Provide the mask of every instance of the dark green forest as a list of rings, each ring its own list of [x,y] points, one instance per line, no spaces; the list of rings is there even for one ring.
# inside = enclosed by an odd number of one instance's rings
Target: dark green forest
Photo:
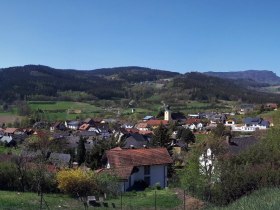
[[[68,69],[62,70],[40,65],[27,65],[20,67],[13,67],[0,69],[0,87],[1,91],[0,98],[1,102],[12,102],[16,100],[40,100],[44,101],[59,100],[74,100],[70,97],[66,97],[63,93],[71,91],[83,94],[82,100],[87,101],[101,99],[109,100],[122,99],[129,99],[144,100],[156,96],[161,100],[169,99],[176,100],[190,100],[207,101],[219,99],[226,100],[241,100],[245,102],[254,103],[274,102],[279,103],[280,101],[276,94],[260,92],[256,89],[265,85],[254,81],[226,79],[210,76],[196,72],[181,74],[174,72],[138,67],[128,67],[108,68],[92,70],[74,70]],[[160,88],[156,88],[156,84],[161,84]]]

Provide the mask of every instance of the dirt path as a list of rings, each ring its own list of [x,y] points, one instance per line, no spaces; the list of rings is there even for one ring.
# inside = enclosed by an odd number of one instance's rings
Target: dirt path
[[[202,202],[202,201],[191,196],[186,194],[185,197],[185,207],[184,209],[184,204],[182,204],[179,208],[177,207],[176,209],[180,209],[193,210],[202,209],[204,206],[204,202]],[[182,189],[176,188],[175,187],[174,191],[177,195],[180,200],[184,203],[184,191]]]

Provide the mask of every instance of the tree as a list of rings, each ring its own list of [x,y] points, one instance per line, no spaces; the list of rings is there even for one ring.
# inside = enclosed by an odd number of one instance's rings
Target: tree
[[[119,184],[116,176],[113,176],[107,173],[97,174],[91,170],[85,170],[81,168],[76,169],[68,169],[62,170],[57,173],[56,179],[58,183],[58,188],[62,191],[71,195],[76,196],[78,195],[79,197],[84,198],[89,195],[99,195],[105,193],[115,195],[119,192]]]
[[[81,197],[89,195],[94,193],[94,192],[97,188],[96,174],[92,171],[82,170],[84,169],[78,168],[76,169],[70,169],[62,170],[57,173],[57,176],[58,188],[62,191],[69,194],[76,196],[81,196]]]
[[[161,123],[158,128],[157,127],[154,131],[154,136],[153,134],[151,144],[154,146],[164,147],[168,145],[167,144],[170,142],[170,134],[167,128]]]
[[[85,141],[81,136],[78,143],[77,152],[77,159],[78,165],[80,165],[85,162],[86,151],[85,147],[84,143],[85,145]]]
[[[182,140],[188,145],[190,143],[194,143],[195,141],[195,136],[191,130],[190,129],[182,128],[180,129],[179,129],[177,133],[176,138]]]
[[[87,153],[86,158],[87,165],[92,169],[97,169],[101,167],[102,165],[102,159],[103,155],[106,150],[109,150],[119,145],[116,143],[116,139],[112,136],[111,138],[107,139],[100,139],[95,141],[97,141],[95,145],[93,147],[90,153]]]
[[[212,130],[212,133],[215,135],[213,136],[219,137],[223,136],[225,133],[226,127],[221,123],[217,124],[217,127]]]

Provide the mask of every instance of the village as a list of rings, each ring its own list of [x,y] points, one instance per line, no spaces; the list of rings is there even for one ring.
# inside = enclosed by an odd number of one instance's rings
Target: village
[[[253,133],[266,130],[273,126],[273,122],[257,116],[249,117],[242,117],[255,110],[256,105],[244,104],[237,113],[223,113],[215,112],[193,113],[186,116],[180,112],[173,112],[167,104],[164,108],[163,116],[159,118],[147,115],[136,123],[127,122],[114,119],[88,118],[83,120],[63,121],[54,122],[47,128],[45,122],[36,122],[31,128],[24,128],[6,127],[4,123],[0,129],[0,144],[9,152],[0,154],[0,161],[10,161],[17,155],[31,164],[36,161],[44,149],[44,157],[47,168],[51,173],[56,173],[62,169],[69,168],[82,168],[93,171],[98,174],[112,174],[118,178],[119,190],[123,192],[144,190],[148,187],[156,186],[162,189],[167,188],[173,175],[170,171],[170,165],[179,168],[184,166],[184,155],[195,145],[201,143],[198,137],[205,139],[214,129],[223,128],[221,135],[225,136],[225,144],[231,154],[237,154],[258,142]],[[42,137],[46,136],[57,146],[41,148],[30,140]],[[207,168],[213,163],[207,156],[211,156],[211,151],[207,151],[207,155],[199,162]],[[277,110],[277,104],[267,103],[264,108],[271,111]],[[96,201],[95,196],[89,196],[87,202]]]

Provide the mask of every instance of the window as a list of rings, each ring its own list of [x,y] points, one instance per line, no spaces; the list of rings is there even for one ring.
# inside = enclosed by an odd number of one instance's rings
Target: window
[[[150,166],[144,166],[144,175],[150,175]]]

